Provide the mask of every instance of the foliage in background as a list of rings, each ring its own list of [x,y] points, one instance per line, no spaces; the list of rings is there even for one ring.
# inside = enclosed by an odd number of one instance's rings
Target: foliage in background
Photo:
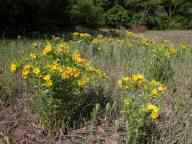
[[[181,29],[192,28],[192,2],[188,0],[122,0],[60,0],[56,1],[48,0],[43,3],[43,5],[41,1],[35,0],[30,1],[24,0],[18,0],[16,1],[12,0],[6,1],[0,0],[0,18],[2,22],[0,25],[0,30],[5,34],[10,32],[15,33],[21,32],[44,31],[50,30],[57,31],[61,29],[65,29],[67,25],[68,26],[77,25],[75,24],[90,26],[113,26],[117,27],[121,26],[132,27],[136,25],[144,25],[151,29],[174,29],[178,28]]]
[[[91,26],[91,25],[93,26],[98,25],[102,25],[103,23],[103,8],[97,3],[93,0],[78,0],[73,3],[70,14],[71,14],[72,22],[75,24],[80,24],[85,25],[87,24]]]

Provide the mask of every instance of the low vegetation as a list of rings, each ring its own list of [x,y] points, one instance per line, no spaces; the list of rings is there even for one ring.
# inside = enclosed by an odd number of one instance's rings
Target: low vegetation
[[[163,144],[167,143],[190,144],[192,141],[190,134],[191,118],[191,113],[190,108],[191,104],[192,84],[192,78],[191,74],[192,70],[192,52],[191,45],[184,41],[176,45],[167,40],[161,40],[158,42],[152,39],[130,32],[126,32],[116,37],[110,37],[99,34],[94,36],[87,33],[79,32],[73,32],[68,41],[61,37],[55,37],[37,40],[19,39],[14,41],[10,40],[2,40],[0,52],[1,60],[0,90],[2,107],[10,105],[17,105],[18,101],[22,101],[24,110],[36,116],[39,121],[39,127],[47,129],[53,134],[60,129],[65,129],[66,132],[73,128],[79,128],[88,121],[95,123],[101,120],[110,121],[118,134],[121,135],[123,130],[123,137],[119,136],[118,143],[148,143]]]

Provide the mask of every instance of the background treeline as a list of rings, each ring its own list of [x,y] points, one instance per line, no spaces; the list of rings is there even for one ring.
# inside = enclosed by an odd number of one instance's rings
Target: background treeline
[[[122,26],[129,27],[133,27],[136,25],[144,25],[151,29],[177,29],[175,28],[183,29],[192,28],[192,0],[0,0],[0,29],[2,32],[17,31],[56,30],[65,28],[68,26],[76,25],[97,26],[113,26],[117,27]]]

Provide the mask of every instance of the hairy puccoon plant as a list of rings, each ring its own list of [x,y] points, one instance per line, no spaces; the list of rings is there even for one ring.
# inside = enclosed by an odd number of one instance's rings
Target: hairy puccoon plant
[[[87,99],[85,91],[90,86],[94,86],[97,79],[105,79],[106,77],[105,73],[101,70],[93,66],[89,60],[82,57],[78,49],[72,47],[67,43],[63,41],[57,42],[47,41],[44,46],[41,52],[35,53],[30,54],[30,57],[26,59],[26,60],[19,64],[12,64],[10,69],[13,74],[20,69],[22,78],[28,81],[34,87],[38,88],[38,92],[35,98],[35,103],[36,109],[44,125],[50,128],[67,127],[73,123],[73,118],[82,105]]]
[[[167,89],[167,86],[157,81],[153,80],[146,80],[142,74],[133,74],[130,76],[124,76],[120,79],[118,83],[120,88],[124,91],[122,98],[122,105],[121,112],[123,120],[126,122],[128,133],[128,143],[136,143],[136,142],[144,132],[145,132],[143,128],[144,128],[146,122],[153,123],[155,124],[158,120],[160,112],[160,106],[161,98],[165,93]]]

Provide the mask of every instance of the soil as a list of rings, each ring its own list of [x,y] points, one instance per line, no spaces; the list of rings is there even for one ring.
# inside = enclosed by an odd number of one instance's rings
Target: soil
[[[9,107],[1,109],[0,114],[0,144],[82,144],[80,143],[87,144],[113,144],[124,143],[121,141],[120,143],[120,133],[119,135],[120,130],[113,128],[112,124],[109,121],[105,120],[100,120],[95,123],[91,122],[87,122],[82,128],[74,130],[69,130],[68,134],[64,134],[63,130],[58,130],[55,134],[51,136],[45,128],[39,127],[38,128],[38,123],[37,118],[33,115],[23,111],[25,110],[18,110],[17,107]]]

